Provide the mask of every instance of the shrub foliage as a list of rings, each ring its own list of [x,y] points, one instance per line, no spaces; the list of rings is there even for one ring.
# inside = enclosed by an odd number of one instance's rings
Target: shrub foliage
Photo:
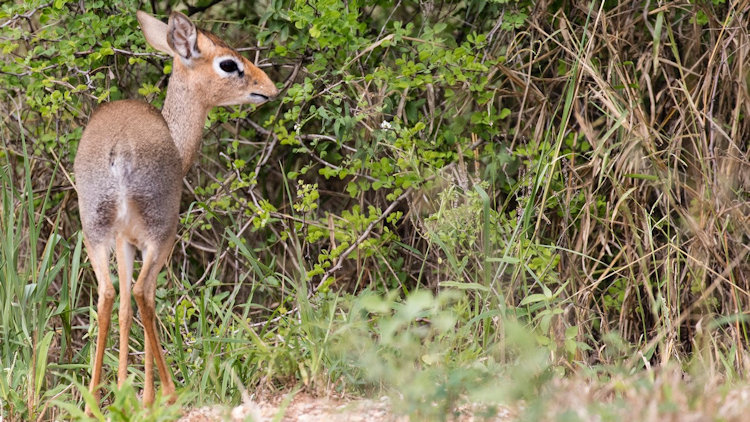
[[[415,360],[461,361],[438,352],[444,347],[468,360],[489,356],[497,363],[514,359],[502,348],[508,317],[533,330],[535,344],[551,352],[555,363],[643,365],[682,361],[712,348],[726,354],[725,369],[746,371],[745,350],[750,344],[745,310],[750,306],[750,118],[750,8],[735,2],[544,2],[485,0],[459,2],[292,0],[174,2],[33,0],[0,4],[0,180],[5,188],[0,219],[6,233],[0,260],[0,361],[6,369],[25,361],[27,371],[0,373],[0,412],[19,419],[38,417],[40,396],[58,394],[60,379],[86,380],[95,281],[82,257],[72,163],[86,119],[100,102],[136,97],[160,106],[166,91],[171,59],[148,48],[135,20],[137,8],[165,17],[170,9],[181,10],[255,59],[284,90],[279,99],[261,107],[216,108],[208,116],[202,157],[185,178],[180,231],[156,301],[178,380],[200,386],[201,398],[237,396],[234,384],[278,386],[294,380],[309,386],[373,383],[389,372],[381,367],[367,378],[326,353],[340,357],[344,336],[356,331],[385,363],[397,357],[399,339],[427,347]],[[424,318],[433,324],[417,342],[404,332],[367,324],[388,316],[405,328]],[[39,343],[47,347],[53,370],[37,379]],[[342,314],[337,301],[366,292]],[[372,294],[417,309],[413,314]],[[18,223],[29,229],[7,232]]]

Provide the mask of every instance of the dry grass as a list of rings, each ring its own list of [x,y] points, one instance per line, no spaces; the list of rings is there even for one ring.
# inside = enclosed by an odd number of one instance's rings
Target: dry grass
[[[607,333],[617,332],[644,352],[655,352],[654,364],[680,359],[704,345],[697,338],[707,329],[706,322],[720,315],[737,317],[710,327],[710,347],[734,351],[734,363],[744,372],[744,352],[749,339],[743,322],[750,303],[750,246],[750,160],[748,154],[750,100],[747,78],[750,73],[750,9],[746,3],[727,3],[711,8],[707,25],[699,26],[683,4],[657,9],[636,3],[623,3],[609,10],[574,3],[569,11],[550,17],[542,13],[532,14],[529,28],[507,42],[507,65],[501,69],[503,104],[515,103],[512,126],[517,132],[512,142],[538,145],[547,137],[559,140],[549,157],[559,174],[549,173],[543,195],[535,197],[534,234],[542,239],[554,239],[562,258],[558,267],[561,280],[569,280],[566,292],[570,306],[564,324],[579,327],[580,340],[602,339]],[[597,347],[583,359],[590,363],[608,361]],[[607,306],[601,297],[621,295],[616,307]],[[563,135],[575,134],[573,146],[561,145]],[[590,145],[590,152],[575,152],[582,142]],[[549,190],[550,178],[563,185]],[[566,96],[572,82],[572,94],[567,105]],[[546,208],[554,200],[563,206]]]

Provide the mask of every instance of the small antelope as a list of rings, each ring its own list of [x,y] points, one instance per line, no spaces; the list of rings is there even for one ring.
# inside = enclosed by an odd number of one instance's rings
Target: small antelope
[[[175,58],[162,112],[144,102],[132,100],[117,101],[101,106],[93,115],[82,136],[74,164],[80,212],[86,248],[98,283],[97,311],[99,326],[95,357],[89,389],[98,401],[103,358],[115,294],[109,271],[110,252],[114,247],[120,284],[118,386],[122,386],[127,376],[128,342],[132,318],[130,290],[136,248],[142,251],[143,265],[132,290],[140,312],[145,333],[145,384],[143,394],[144,406],[154,401],[153,363],[155,358],[164,395],[173,399],[175,387],[161,348],[155,317],[155,292],[157,276],[171,251],[177,231],[182,179],[196,159],[201,144],[202,130],[209,110],[214,106],[264,103],[278,94],[278,90],[266,74],[214,35],[198,28],[182,13],[172,12],[167,24],[139,10],[137,17],[147,42],[153,47]]]

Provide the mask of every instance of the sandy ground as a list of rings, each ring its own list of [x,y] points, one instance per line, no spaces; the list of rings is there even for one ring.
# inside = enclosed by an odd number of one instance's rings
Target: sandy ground
[[[261,422],[278,420],[286,422],[296,421],[303,422],[323,421],[338,422],[406,422],[410,419],[406,417],[394,415],[391,411],[389,400],[385,397],[378,400],[358,400],[348,401],[331,398],[317,398],[304,394],[298,394],[287,404],[279,403],[248,401],[242,405],[230,410],[217,407],[207,407],[191,410],[177,422],[212,422],[216,421],[239,422],[250,420]],[[499,416],[490,419],[473,417],[473,409],[467,408],[457,409],[458,417],[452,420],[459,422],[490,421],[504,422],[515,420],[515,415],[508,409],[500,409]]]
[[[715,421],[738,422],[750,421],[750,385],[746,382],[728,384],[719,376],[702,379],[694,379],[678,370],[656,370],[633,377],[613,377],[607,382],[594,383],[578,378],[555,380],[548,385],[535,404],[518,402],[518,409],[500,408],[495,416],[488,418],[481,407],[468,405],[458,408],[447,420],[459,422],[489,421],[494,422],[509,422],[518,420],[527,405],[526,421],[530,415],[536,420],[575,420],[597,422],[604,420],[615,420],[649,422],[704,422]],[[352,422],[366,421],[381,422],[387,421],[404,422],[411,419],[393,412],[388,398],[374,399],[345,399],[333,397],[314,397],[304,393],[293,395],[281,395],[268,401],[247,399],[244,404],[235,408],[205,407],[188,411],[178,422],[191,422],[292,421],[309,422],[313,421]]]

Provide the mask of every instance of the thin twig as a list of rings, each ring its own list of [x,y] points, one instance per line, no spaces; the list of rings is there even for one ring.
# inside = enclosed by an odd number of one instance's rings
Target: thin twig
[[[345,250],[338,258],[335,265],[326,272],[323,277],[314,290],[315,291],[319,290],[333,273],[341,268],[342,268],[343,262],[359,245],[367,239],[371,231],[389,215],[393,212],[393,211],[400,203],[402,201],[411,194],[413,188],[408,188],[395,200],[383,212],[379,218],[369,224],[362,234],[358,237],[356,241]]]

